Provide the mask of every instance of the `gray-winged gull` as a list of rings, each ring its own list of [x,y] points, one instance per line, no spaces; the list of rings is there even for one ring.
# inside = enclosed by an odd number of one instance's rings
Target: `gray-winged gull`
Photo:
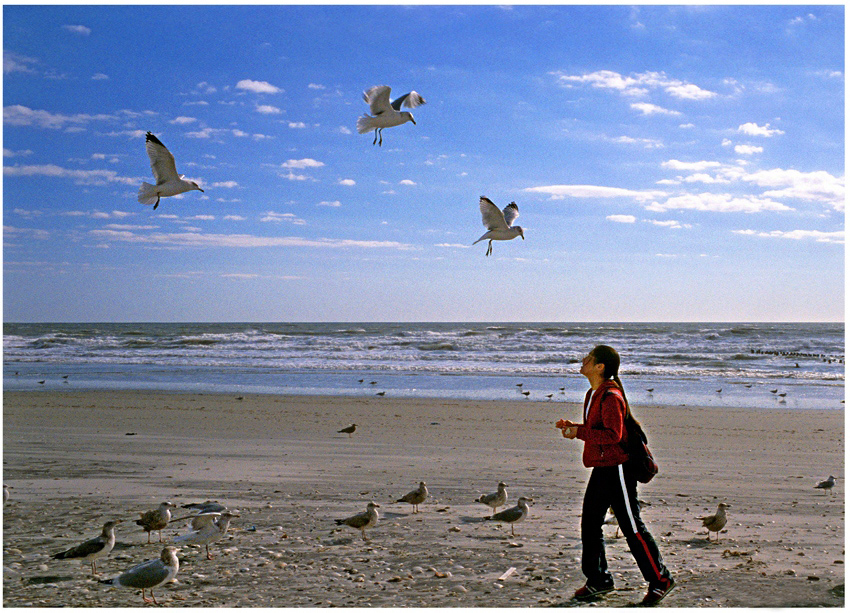
[[[207,560],[212,560],[213,557],[209,550],[209,545],[223,538],[228,529],[231,519],[240,515],[227,511],[222,513],[214,512],[202,513],[193,517],[191,523],[191,532],[174,538],[174,542],[184,542],[189,544],[202,545],[206,547]]]
[[[511,534],[514,535],[514,524],[523,521],[529,512],[529,503],[534,501],[531,497],[519,497],[517,506],[507,509],[501,512],[497,513],[486,519],[499,521],[509,523],[511,527]]]
[[[507,501],[507,485],[503,482],[499,482],[497,488],[496,492],[488,494],[483,494],[475,501],[484,504],[490,507],[495,511],[499,507],[505,505]]]
[[[826,491],[831,491],[834,486],[836,481],[836,477],[830,475],[828,479],[820,482],[813,488],[818,489],[822,489]]]
[[[158,604],[153,593],[153,589],[160,586],[173,579],[179,570],[179,561],[176,554],[179,549],[173,546],[166,546],[158,559],[150,560],[131,568],[113,579],[101,580],[100,583],[130,588],[141,589],[144,602],[151,602]],[[145,597],[145,589],[150,590],[151,600]]]
[[[53,555],[52,558],[60,560],[79,560],[85,562],[90,562],[93,575],[97,574],[97,560],[108,556],[115,544],[115,527],[122,521],[121,519],[108,521],[104,524],[101,534],[65,551]]]
[[[208,500],[201,503],[193,503],[182,505],[182,508],[195,510],[199,513],[209,513],[226,511],[228,508],[217,501]]]
[[[171,509],[177,506],[169,502],[162,502],[157,509],[140,513],[140,519],[136,520],[136,524],[142,526],[144,530],[148,533],[148,543],[150,543],[150,533],[154,530],[159,531],[160,542],[162,542],[162,531],[168,524],[171,518]]]
[[[412,91],[398,98],[391,103],[389,99],[391,88],[385,85],[379,85],[371,88],[363,93],[364,101],[369,104],[372,115],[365,114],[358,119],[356,126],[358,133],[362,134],[375,130],[375,138],[372,143],[382,146],[382,129],[401,125],[409,121],[416,125],[413,115],[406,111],[401,111],[401,107],[415,108],[427,102],[417,92]]]
[[[524,232],[522,227],[512,225],[519,215],[518,207],[514,201],[501,210],[485,196],[481,196],[479,202],[483,225],[489,230],[472,244],[489,239],[488,248],[485,255],[489,256],[492,252],[492,240],[510,240],[520,236],[524,241]]]
[[[367,510],[350,517],[343,519],[335,519],[336,525],[345,525],[360,530],[364,541],[368,540],[365,531],[368,528],[374,527],[378,523],[379,515],[377,509],[380,505],[370,501],[367,505]]]
[[[419,511],[418,507],[423,502],[424,502],[428,495],[428,492],[425,481],[421,481],[418,488],[406,494],[395,502],[405,502],[413,505],[413,513],[418,513]]]
[[[159,139],[150,132],[146,133],[146,150],[150,160],[152,172],[156,181],[156,186],[143,182],[138,194],[138,201],[143,204],[153,204],[154,210],[158,207],[161,197],[173,196],[192,190],[204,191],[193,181],[184,180],[182,175],[178,175],[176,168],[174,157]]]
[[[700,518],[703,522],[703,526],[708,529],[708,539],[711,540],[710,536],[712,531],[717,533],[717,539],[719,542],[719,533],[726,524],[727,522],[726,509],[731,507],[727,504],[722,502],[718,504],[717,512],[713,515]]]

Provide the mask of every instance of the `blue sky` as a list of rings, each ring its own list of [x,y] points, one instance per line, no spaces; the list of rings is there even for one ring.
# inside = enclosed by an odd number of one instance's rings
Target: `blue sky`
[[[3,301],[4,321],[844,321],[844,6],[313,6],[4,6],[3,15],[4,78]],[[391,85],[394,97],[415,89],[428,103],[412,111],[417,123],[386,129],[382,148],[355,130],[365,88]],[[143,140],[149,129],[175,154],[178,171],[205,189],[162,200],[156,212],[135,200],[141,182],[153,180]],[[483,194],[501,207],[516,200],[526,239],[494,243],[494,254],[485,258],[486,242],[470,245],[485,231],[477,205]]]

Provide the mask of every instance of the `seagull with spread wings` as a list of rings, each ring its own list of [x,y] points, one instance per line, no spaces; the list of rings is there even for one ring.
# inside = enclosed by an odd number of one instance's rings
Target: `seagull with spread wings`
[[[204,191],[193,181],[184,180],[183,175],[178,175],[174,157],[159,139],[150,132],[146,133],[146,150],[150,159],[152,172],[156,181],[156,186],[143,182],[138,194],[138,201],[143,204],[153,204],[154,210],[158,207],[161,197],[173,196],[192,190]]]
[[[399,126],[409,121],[416,125],[416,121],[411,113],[407,111],[401,111],[402,107],[415,108],[427,102],[421,95],[414,91],[409,92],[390,103],[390,86],[380,85],[371,88],[363,93],[364,100],[369,105],[372,116],[365,114],[358,119],[356,126],[358,133],[362,134],[375,130],[375,138],[372,143],[382,146],[382,132],[383,128]]]
[[[481,196],[479,204],[483,225],[489,230],[472,244],[489,239],[488,248],[485,255],[489,256],[492,252],[492,240],[510,240],[520,236],[524,241],[524,232],[522,227],[512,225],[519,215],[518,207],[514,201],[500,211],[496,205],[485,196]]]

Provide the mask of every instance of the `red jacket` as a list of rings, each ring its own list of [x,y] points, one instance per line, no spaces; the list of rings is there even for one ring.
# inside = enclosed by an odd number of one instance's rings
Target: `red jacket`
[[[617,384],[612,379],[602,383],[593,396],[591,406],[585,411],[586,417],[583,423],[577,427],[577,437],[585,442],[583,454],[583,463],[586,467],[613,466],[625,463],[629,456],[620,444],[621,440],[625,437],[624,420],[626,413],[625,401]],[[585,400],[585,408],[593,390],[588,390]]]

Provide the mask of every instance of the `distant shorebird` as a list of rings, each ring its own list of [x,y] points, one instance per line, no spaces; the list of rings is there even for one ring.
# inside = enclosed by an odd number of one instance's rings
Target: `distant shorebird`
[[[424,502],[428,495],[428,492],[425,481],[421,481],[418,488],[408,493],[395,502],[405,502],[411,504],[413,507],[413,513],[418,513],[419,511],[418,507],[423,502]]]
[[[211,561],[213,557],[209,549],[209,545],[222,539],[226,533],[232,519],[238,517],[238,514],[227,511],[221,513],[217,512],[205,512],[193,517],[191,523],[191,531],[187,534],[179,536],[174,539],[175,542],[185,542],[189,544],[204,545],[206,549],[206,558]]]
[[[836,477],[830,475],[828,479],[820,482],[813,488],[818,489],[822,489],[831,493],[831,491],[835,485]]]
[[[144,530],[148,533],[148,543],[150,543],[150,533],[155,530],[159,531],[160,543],[162,542],[162,531],[168,524],[171,518],[171,509],[177,506],[169,502],[162,502],[157,509],[151,510],[146,512],[140,513],[140,519],[136,520],[136,524],[142,526]]]
[[[145,603],[152,602],[158,604],[153,593],[153,589],[160,586],[173,579],[179,570],[179,561],[176,554],[178,549],[172,546],[168,546],[163,549],[159,558],[148,561],[131,568],[113,579],[101,580],[100,583],[116,586],[128,587],[142,590],[142,597]],[[150,590],[151,600],[145,597],[145,589]]]
[[[3,487],[3,504],[4,506],[9,499],[10,497],[10,489],[8,485],[4,484]]]
[[[335,519],[336,525],[345,525],[360,530],[364,541],[368,541],[365,531],[368,528],[374,527],[378,523],[379,515],[377,509],[380,505],[373,502],[368,502],[366,511],[344,519]]]
[[[122,520],[119,519],[106,522],[103,526],[101,534],[97,537],[87,540],[80,544],[65,551],[52,555],[53,559],[64,560],[69,560],[73,559],[91,563],[92,576],[97,574],[97,560],[108,556],[115,544],[115,528]]]
[[[517,506],[507,509],[501,512],[497,513],[485,519],[499,521],[509,523],[511,527],[511,536],[515,535],[514,530],[514,524],[523,521],[529,512],[529,503],[534,501],[531,497],[519,497]]]
[[[710,536],[712,531],[717,533],[717,539],[719,542],[719,533],[725,526],[727,522],[727,518],[725,510],[731,506],[722,502],[718,504],[717,512],[713,515],[700,518],[703,522],[703,526],[708,529],[708,539],[711,540]]]
[[[371,88],[363,93],[363,99],[369,105],[372,116],[365,114],[358,119],[356,126],[359,135],[374,130],[375,134],[374,144],[382,145],[382,130],[385,128],[398,126],[408,122],[416,123],[411,113],[407,111],[401,111],[402,107],[415,108],[426,103],[425,99],[415,91],[409,92],[390,103],[390,97],[391,87],[384,85],[379,85]]]
[[[349,438],[351,438],[351,435],[355,432],[357,425],[353,423],[351,425],[344,428],[336,432],[340,433],[344,433],[348,434]]]
[[[503,482],[498,482],[497,491],[493,493],[482,495],[475,501],[484,504],[490,507],[495,511],[499,507],[505,505],[507,501],[507,485]]]
[[[174,196],[185,192],[194,190],[203,191],[195,182],[184,180],[182,175],[177,174],[174,157],[158,138],[148,131],[146,137],[146,150],[150,160],[152,172],[156,181],[156,186],[143,182],[138,194],[138,201],[143,204],[153,204],[154,210],[158,207],[161,197]]]
[[[522,227],[512,225],[519,215],[518,207],[514,201],[509,204],[501,211],[491,200],[484,196],[480,196],[479,207],[482,217],[483,225],[489,230],[472,244],[474,245],[483,240],[489,240],[486,256],[492,255],[492,240],[511,240],[519,236],[524,240],[524,232]]]
[[[182,505],[183,508],[196,510],[199,514],[204,513],[208,513],[221,512],[227,510],[226,506],[221,504],[217,501],[208,500],[201,503],[193,503]]]

